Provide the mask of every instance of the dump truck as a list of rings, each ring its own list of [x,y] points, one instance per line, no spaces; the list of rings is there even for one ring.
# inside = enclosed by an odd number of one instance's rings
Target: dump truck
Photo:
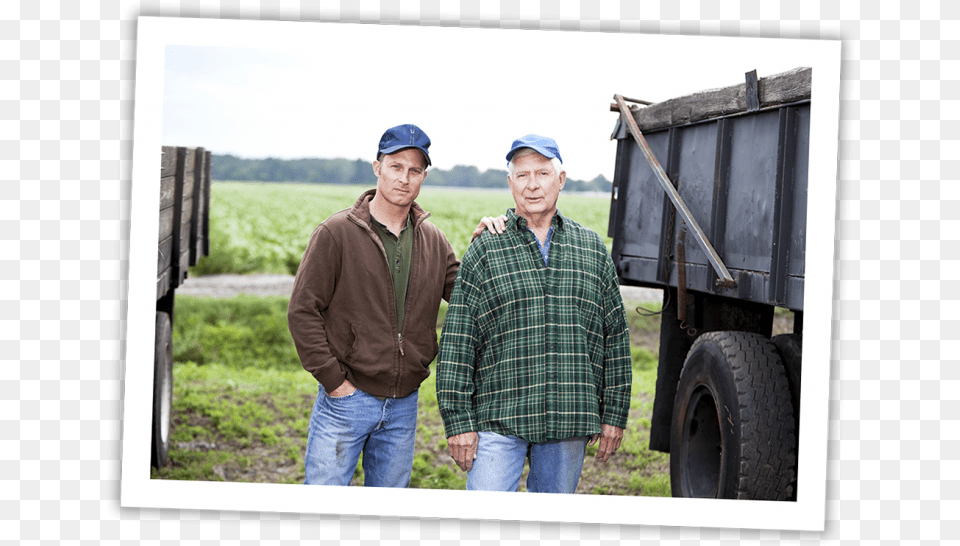
[[[619,112],[612,136],[618,143],[608,233],[613,240],[612,255],[622,285],[661,288],[659,355],[649,448],[669,454],[672,496],[790,501],[796,499],[807,206],[807,190],[812,70],[799,68],[758,79],[755,70],[746,73],[743,83],[652,103],[616,95],[610,109]],[[772,336],[775,313],[793,316],[793,331]]]
[[[151,465],[158,468],[166,464],[168,460],[173,380],[172,327],[174,316],[175,291],[187,277],[189,267],[195,265],[201,256],[209,256],[210,152],[200,148],[163,146],[161,151],[158,258],[156,302],[156,324],[151,447]]]

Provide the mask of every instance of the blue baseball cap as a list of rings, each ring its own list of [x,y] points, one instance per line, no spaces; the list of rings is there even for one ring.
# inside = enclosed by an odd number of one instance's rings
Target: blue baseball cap
[[[530,148],[536,151],[545,157],[551,159],[555,157],[562,162],[557,143],[551,138],[533,134],[528,134],[513,141],[511,148],[506,157],[508,163],[517,151],[522,148]]]
[[[378,153],[388,155],[406,148],[417,148],[424,154],[427,165],[431,165],[428,149],[431,143],[429,137],[418,127],[412,124],[403,124],[389,129],[384,133],[379,142]]]

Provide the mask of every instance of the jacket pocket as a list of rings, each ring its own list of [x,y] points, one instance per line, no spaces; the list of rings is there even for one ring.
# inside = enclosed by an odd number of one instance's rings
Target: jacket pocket
[[[356,323],[350,323],[347,344],[347,350],[343,358],[344,363],[350,366],[354,356],[355,356],[359,348],[360,341],[361,335],[360,337],[359,329]]]

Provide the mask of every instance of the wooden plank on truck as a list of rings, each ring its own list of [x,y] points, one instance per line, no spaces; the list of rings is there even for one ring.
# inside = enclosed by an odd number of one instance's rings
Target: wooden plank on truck
[[[184,176],[186,167],[187,153],[187,149],[183,147],[177,147],[177,160],[175,194],[173,210],[172,231],[171,235],[173,242],[172,250],[173,262],[170,275],[171,279],[171,288],[175,288],[179,286],[184,278],[185,272],[181,270],[180,261],[181,249],[182,211],[184,183]]]
[[[157,298],[162,297],[166,292],[179,286],[186,278],[189,267],[195,265],[201,256],[209,255],[209,200],[210,190],[209,172],[210,153],[203,148],[162,147],[158,247],[158,279]]]
[[[637,109],[631,109],[638,126],[644,132],[662,128],[688,124],[703,120],[748,111],[746,82],[724,88],[708,90],[656,103]],[[797,68],[792,70],[760,79],[758,83],[758,91],[761,109],[768,107],[809,99],[811,94],[812,68]]]
[[[204,151],[205,160],[203,164],[203,228],[201,232],[203,240],[203,249],[200,253],[204,256],[210,256],[210,186],[211,182],[210,177],[210,150]]]
[[[206,157],[203,148],[197,148],[194,152],[195,157],[194,168],[194,182],[193,189],[191,193],[191,201],[192,207],[191,211],[189,255],[189,266],[195,265],[202,254],[202,240],[201,236],[203,219],[202,212],[204,204],[204,174]]]
[[[176,172],[177,148],[172,146],[162,146],[161,165],[161,178],[175,176]]]

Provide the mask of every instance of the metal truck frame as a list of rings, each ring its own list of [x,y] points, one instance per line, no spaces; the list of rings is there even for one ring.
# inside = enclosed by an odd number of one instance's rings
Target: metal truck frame
[[[610,109],[621,112],[612,137],[618,140],[608,233],[613,239],[612,255],[622,284],[663,289],[658,371],[649,449],[670,453],[673,496],[795,501],[799,421],[811,94],[811,68],[800,68],[758,80],[755,71],[747,72],[745,83],[650,104],[616,95]],[[794,312],[794,333],[772,336],[774,312],[777,307]]]

